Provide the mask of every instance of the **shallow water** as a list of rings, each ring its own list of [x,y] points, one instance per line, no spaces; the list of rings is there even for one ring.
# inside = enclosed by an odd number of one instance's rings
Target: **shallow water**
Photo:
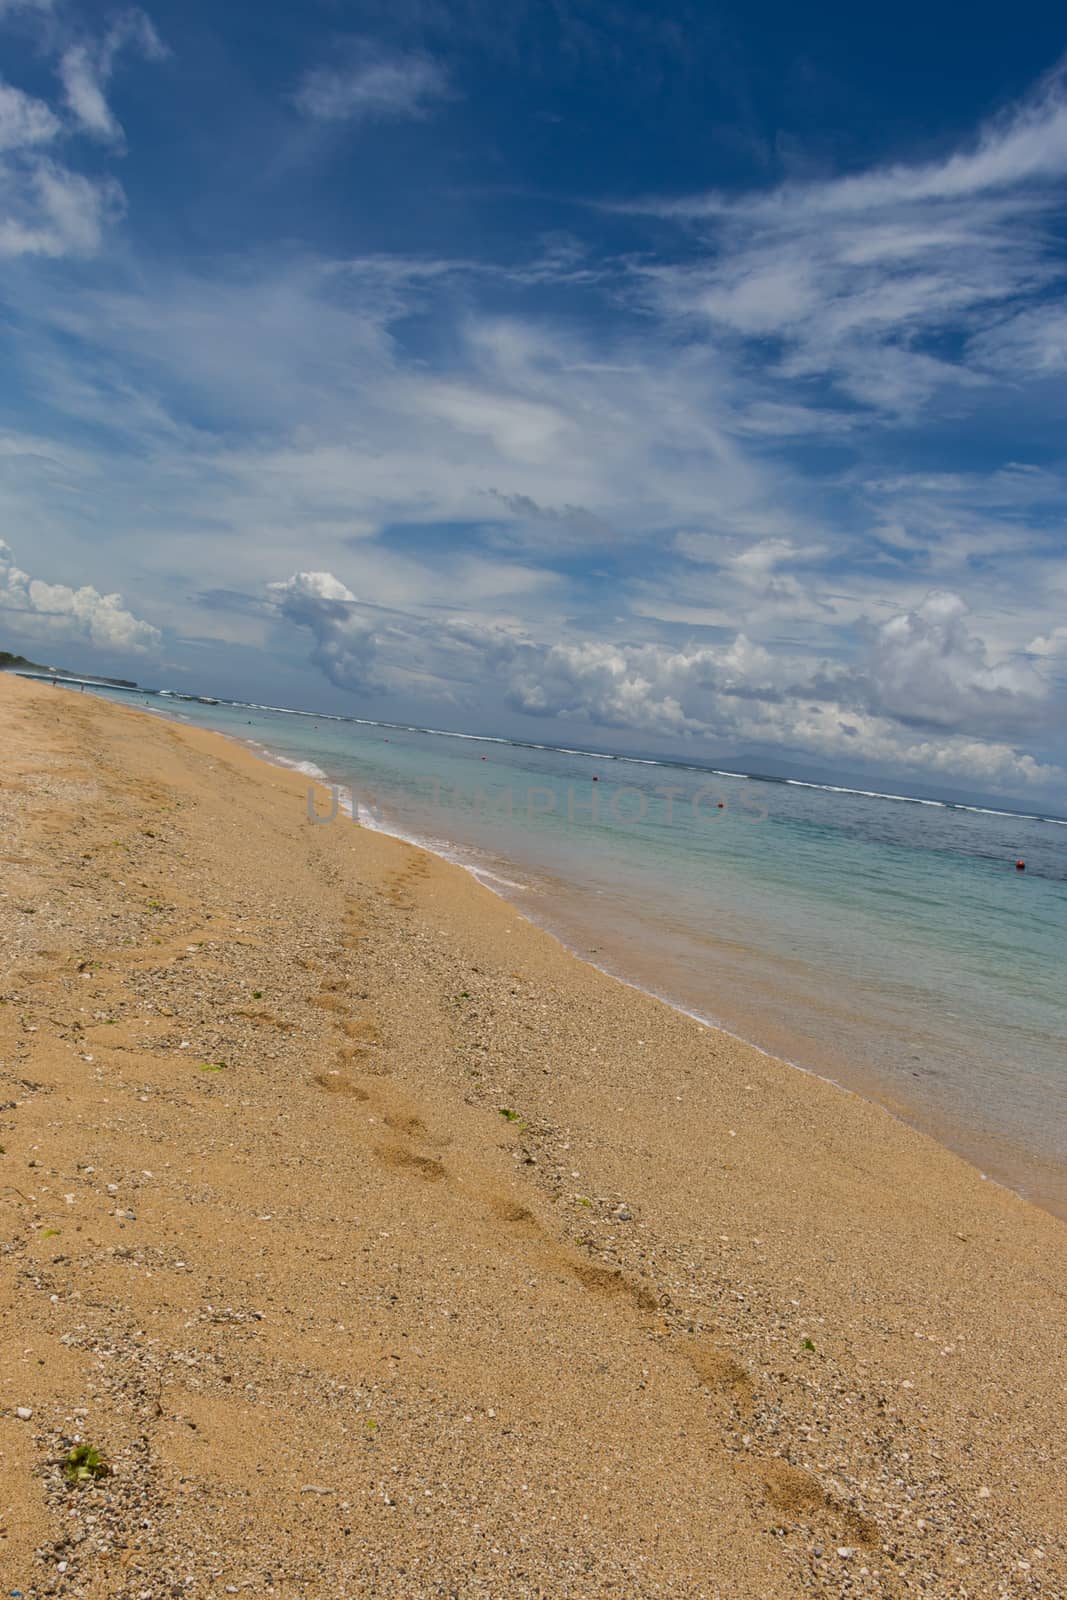
[[[337,817],[321,826],[345,826],[349,799],[361,821],[415,840],[457,860],[584,956],[611,971],[808,1068],[878,1100],[966,1155],[985,1172],[1067,1215],[1067,827],[1061,821],[696,770],[686,767],[243,707],[150,701],[149,707],[246,739],[268,754],[321,773],[341,788]]]

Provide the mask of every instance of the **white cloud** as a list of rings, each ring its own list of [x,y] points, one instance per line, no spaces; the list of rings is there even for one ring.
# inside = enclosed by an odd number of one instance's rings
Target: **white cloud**
[[[874,665],[866,677],[817,659],[776,655],[741,633],[722,645],[680,647],[577,637],[544,642],[517,623],[488,623],[472,618],[383,611],[362,601],[330,572],[303,572],[268,588],[279,618],[312,632],[312,661],[339,687],[358,691],[399,687],[415,662],[424,687],[495,682],[513,709],[527,716],[656,736],[775,746],[818,757],[877,763],[992,783],[1053,781],[1059,774],[1008,740],[981,736],[980,724],[993,728],[1041,703],[1047,690],[1024,665],[990,665],[983,645],[964,625],[965,609],[955,596],[932,594],[915,613],[900,616],[880,630]],[[976,725],[972,735],[949,728],[930,737],[914,732],[914,723],[949,724],[952,718]],[[903,714],[891,704],[898,695],[909,701]]]
[[[426,273],[413,286],[395,273],[383,298],[379,273],[293,261],[232,282],[155,279],[151,298],[116,288],[41,306],[59,337],[33,369],[55,405],[144,442],[145,472],[124,456],[109,491],[115,504],[157,505],[158,538],[137,540],[141,583],[163,582],[178,537],[186,567],[236,591],[293,572],[270,592],[270,616],[308,631],[317,667],[341,687],[452,696],[474,709],[491,683],[514,711],[667,737],[682,736],[948,772],[1047,780],[1049,769],[1027,764],[1014,736],[1040,736],[1048,702],[1043,681],[1018,657],[1040,620],[1015,582],[1022,615],[1000,620],[987,640],[954,603],[941,613],[925,591],[965,571],[974,557],[1011,553],[1017,572],[1024,516],[1036,506],[1057,512],[1066,488],[1053,474],[1014,464],[994,474],[857,475],[855,488],[887,517],[875,523],[888,563],[838,594],[824,574],[849,544],[804,507],[797,485],[777,461],[749,456],[718,419],[731,411],[718,362],[631,344],[605,351],[545,322],[471,316],[453,329],[456,374],[406,360],[389,336],[392,317],[426,307]],[[593,561],[629,540],[644,552],[628,591],[606,591],[624,619],[569,620],[567,592],[545,558],[582,551]],[[478,556],[433,529],[468,520],[480,525],[494,552]],[[171,393],[209,421],[194,430],[165,410]],[[866,656],[854,625],[865,614],[888,614],[892,622],[870,628]],[[709,644],[678,636],[688,622],[727,635]],[[649,640],[635,610],[679,640]],[[413,547],[390,548],[387,530],[400,524]],[[518,606],[523,622],[492,620]],[[923,582],[945,551],[945,572]],[[197,632],[192,608],[180,626]]]
[[[119,437],[148,428],[159,446],[185,453],[193,495],[210,494],[212,514],[255,529],[289,523],[289,544],[299,560],[298,523],[304,540],[320,540],[322,564],[345,537],[372,538],[387,524],[494,520],[507,545],[540,557],[548,544],[575,546],[608,528],[615,539],[645,538],[713,509],[719,525],[778,533],[788,525],[780,506],[774,523],[769,508],[786,497],[778,467],[750,463],[720,425],[715,370],[636,347],[618,364],[596,363],[573,328],[509,318],[471,318],[453,327],[455,359],[463,380],[406,357],[391,337],[391,321],[435,304],[423,278],[382,291],[378,273],[292,260],[208,282],[155,275],[150,294],[119,289],[39,302],[34,312],[49,332],[49,359],[36,361],[30,379],[57,405],[97,426],[106,417]],[[179,424],[151,423],[145,403],[175,393],[192,400],[206,425],[191,438]],[[546,483],[557,515],[541,516]]]
[[[660,645],[615,645],[595,640],[541,647],[528,640],[496,638],[486,645],[492,671],[502,674],[512,703],[524,713],[588,721],[602,727],[637,730],[658,736],[687,735],[716,740],[778,746],[799,752],[991,780],[1049,781],[1057,774],[1008,741],[950,733],[933,739],[915,737],[906,718],[889,711],[884,702],[903,685],[906,646],[898,639],[886,647],[871,681],[820,661],[776,656],[741,633],[724,646],[673,649]],[[980,660],[981,644],[961,637],[957,626],[953,638],[962,662],[942,648],[939,681],[927,688],[923,706],[932,721],[948,721],[950,711],[963,709],[971,721],[999,725],[1004,719],[998,696],[1017,710],[1044,695],[1044,686],[1031,675],[990,668]],[[929,629],[953,628],[948,604],[933,596],[923,619]],[[929,654],[915,647],[907,666],[917,674],[929,665]]]
[[[94,181],[50,163],[41,163],[34,175],[42,215],[51,228],[56,247],[46,253],[93,254],[99,248],[103,227],[121,215],[123,208],[121,189],[112,180]]]
[[[85,176],[43,150],[69,129],[54,108],[12,86],[0,82],[0,257],[32,256],[57,257],[94,255],[100,248],[105,229],[123,214],[124,199],[121,187],[112,177]],[[123,13],[100,40],[67,44],[57,62],[66,108],[77,131],[121,149],[122,131],[107,103],[105,92],[119,50],[131,46],[150,59],[158,59],[165,51],[149,19],[137,9]]]
[[[716,193],[681,201],[649,202],[643,207],[697,229],[705,258],[634,269],[660,311],[707,327],[715,339],[782,341],[778,377],[799,383],[824,375],[863,407],[899,416],[914,412],[941,389],[985,385],[989,368],[1028,365],[1057,371],[1062,363],[1063,333],[1025,305],[1061,281],[1062,271],[1045,224],[1067,170],[1067,93],[1063,71],[1051,75],[1028,99],[981,130],[972,147],[926,163],[878,167],[862,173],[727,197]],[[928,347],[948,331],[962,336],[962,354]],[[1004,327],[989,336],[983,331],[995,314]]]
[[[307,117],[320,122],[354,122],[420,118],[428,114],[432,104],[448,94],[448,80],[441,66],[421,54],[391,54],[363,47],[357,53],[357,60],[347,67],[319,67],[306,72],[293,98],[296,105]]]
[[[567,421],[558,407],[499,392],[494,394],[479,387],[438,381],[427,385],[424,392],[416,391],[412,398],[428,414],[443,421],[456,431],[488,440],[501,456],[533,465],[542,464],[556,455]]]
[[[70,45],[61,56],[59,70],[67,107],[81,128],[90,135],[103,141],[121,145],[123,132],[107,101],[106,89],[113,73],[116,56],[124,48],[131,47],[148,60],[160,60],[167,52],[149,18],[139,9],[131,9],[121,15],[98,41]]]
[[[23,457],[0,463],[10,526],[38,526],[62,540],[94,520],[127,549],[140,592],[158,593],[169,625],[197,635],[195,602],[175,588],[174,563],[220,597],[211,626],[228,639],[225,596],[291,572],[242,629],[302,628],[318,668],[343,687],[454,696],[474,723],[481,705],[668,739],[681,737],[1006,780],[1049,777],[1017,742],[1052,749],[1051,668],[1024,655],[1053,657],[1062,610],[1048,569],[1067,498],[1056,472],[1023,465],[903,474],[900,438],[884,442],[868,409],[915,416],[938,385],[955,385],[952,409],[928,411],[921,459],[937,460],[940,428],[962,461],[967,405],[1005,408],[1004,377],[1020,375],[1058,269],[1041,228],[1050,192],[1026,140],[992,160],[1016,124],[1001,124],[979,140],[983,163],[937,185],[925,169],[873,173],[862,205],[849,180],[820,184],[810,215],[795,184],[706,213],[703,263],[688,245],[652,278],[654,316],[633,317],[631,266],[548,252],[515,269],[464,260],[324,259],[269,249],[197,274],[114,261],[105,280],[70,282],[63,297],[19,274],[13,345],[29,395],[79,438],[106,439],[91,496],[81,466],[46,497]],[[0,233],[0,248],[91,254],[122,196],[49,163],[43,136],[15,153],[23,196],[18,235]],[[428,82],[367,59],[305,79],[307,115],[324,120],[413,114],[429,105]],[[114,140],[112,111],[84,104],[79,127]],[[996,308],[1001,344],[971,336]],[[1030,116],[1059,127],[1049,90]],[[20,103],[7,124],[26,133],[35,114]],[[933,586],[966,596],[971,607],[927,596]]]
[[[968,605],[958,594],[935,590],[914,611],[891,618],[876,628],[870,670],[874,708],[904,722],[987,733],[1023,728],[1043,706],[1048,694],[1048,686],[1025,658],[992,659],[983,640],[968,627]]]
[[[356,690],[380,686],[374,666],[377,644],[374,626],[360,607],[356,596],[329,572],[297,572],[287,580],[269,584],[268,592],[282,620],[311,631],[314,641],[311,659],[328,679],[340,687]]]
[[[764,196],[736,203],[715,194],[656,204],[655,209],[667,215],[702,216],[747,211],[778,217],[793,212],[815,213],[818,218],[879,212],[905,204],[951,201],[999,192],[1022,183],[1052,181],[1067,171],[1067,103],[1064,92],[1067,70],[1061,63],[1041,81],[1034,92],[980,129],[971,149],[958,151],[942,159],[923,163],[890,165],[845,178],[792,184]],[[927,224],[916,219],[909,234],[891,236],[897,254],[901,247],[925,249]]]
[[[1026,648],[1030,654],[1041,657],[1067,656],[1067,626],[1061,626],[1054,629],[1047,635],[1033,637]]]
[[[973,338],[970,348],[973,357],[982,364],[1011,374],[1030,373],[1038,377],[1055,377],[1067,372],[1067,310],[1054,302],[1008,315]]]
[[[91,180],[49,160],[40,159],[23,169],[5,169],[0,162],[0,240],[0,256],[38,255],[49,257],[93,255],[99,248],[104,228],[121,214],[123,207],[121,187],[111,180]]]
[[[77,589],[31,577],[15,565],[14,555],[7,543],[0,539],[0,616],[23,636],[45,642],[82,642],[98,648],[125,653],[151,653],[160,647],[163,639],[158,629],[125,610],[120,593],[102,594],[89,585]]]
[[[121,140],[121,130],[108,105],[101,81],[100,63],[92,60],[87,48],[76,45],[65,52],[60,63],[60,76],[63,84],[67,106],[81,126],[94,136],[107,140]]]
[[[46,103],[0,81],[0,152],[34,147],[51,141],[59,134],[61,124]]]
[[[772,575],[784,566],[813,563],[826,553],[824,546],[798,547],[793,540],[786,538],[761,539],[733,558],[731,564],[734,570],[747,581],[759,583],[768,581]]]

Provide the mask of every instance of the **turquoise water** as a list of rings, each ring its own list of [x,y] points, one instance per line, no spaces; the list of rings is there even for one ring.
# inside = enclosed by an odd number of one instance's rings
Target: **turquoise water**
[[[973,1160],[983,1171],[1067,1215],[1067,827],[1058,822],[593,755],[241,707],[153,701],[151,707],[250,741],[264,753],[316,771],[341,787],[337,817],[321,826],[345,826],[349,802],[362,822],[404,835],[456,859],[587,958],[709,1020],[883,1103]]]

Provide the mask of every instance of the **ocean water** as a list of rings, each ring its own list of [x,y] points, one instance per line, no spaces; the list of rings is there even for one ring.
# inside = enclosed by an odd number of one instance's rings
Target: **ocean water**
[[[1067,1216],[1067,824],[1059,820],[699,770],[690,767],[241,706],[199,704],[135,697],[152,709],[247,740],[263,755],[320,775],[336,786],[337,808],[321,809],[317,826],[351,827],[350,809],[361,822],[412,839],[461,863],[583,957],[711,1022],[879,1102],[964,1155],[989,1176]]]

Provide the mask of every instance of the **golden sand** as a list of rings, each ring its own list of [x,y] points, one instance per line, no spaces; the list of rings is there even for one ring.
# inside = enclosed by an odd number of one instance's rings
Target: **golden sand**
[[[453,865],[349,823],[309,825],[302,777],[266,766],[234,743],[129,709],[1,676],[0,1175],[4,1220],[0,1269],[0,1594],[112,1597],[317,1596],[790,1600],[797,1596],[1067,1596],[1060,1467],[1064,1459],[1064,1227],[874,1106],[772,1059],[586,967]],[[62,1465],[79,1443],[97,1449],[107,1474],[72,1483]]]

